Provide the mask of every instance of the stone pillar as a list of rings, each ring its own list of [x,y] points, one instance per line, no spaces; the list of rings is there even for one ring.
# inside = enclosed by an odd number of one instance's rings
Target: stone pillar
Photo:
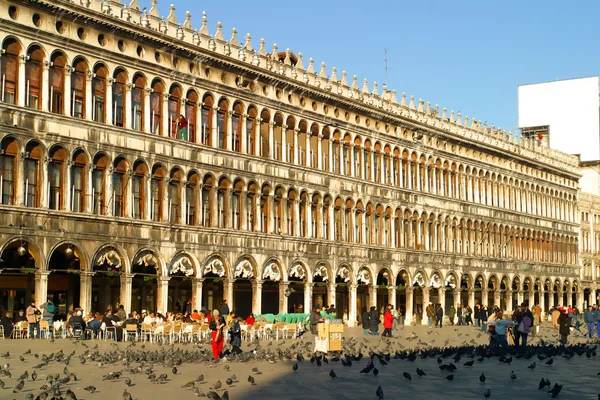
[[[488,304],[488,289],[484,288],[481,293],[482,293],[481,304],[487,306]]]
[[[49,71],[50,61],[44,61],[42,68],[42,85],[40,93],[40,97],[38,101],[40,102],[42,110],[48,112],[49,110],[50,102],[49,97],[50,93],[49,80]]]
[[[269,145],[268,156],[269,160],[274,158],[274,129],[275,123],[271,120],[268,124],[268,130],[269,128],[268,135]]]
[[[327,305],[331,305],[333,304],[337,306],[339,305],[336,302],[336,290],[337,284],[334,282],[328,282],[327,285]]]
[[[530,308],[534,306],[535,300],[534,291],[530,290],[528,293],[528,297],[527,299],[528,303],[528,307]]]
[[[144,115],[142,116],[143,120],[144,133],[152,133],[152,121],[151,123],[152,115],[150,99],[152,89],[147,87],[144,91],[143,106],[144,111]],[[111,121],[109,122],[112,123],[112,119],[108,120],[108,115],[109,111],[112,115],[111,107],[107,107],[106,111],[107,113],[107,121]]]
[[[293,140],[293,164],[296,165],[300,165],[299,158],[298,141],[299,129],[295,128],[297,129],[294,129]]]
[[[396,295],[396,287],[394,286],[389,286],[388,289],[388,300],[389,304],[393,304],[392,305],[395,310],[397,308]]]
[[[315,166],[315,168],[320,170],[323,169],[322,155],[323,153],[322,149],[322,145],[323,135],[319,134],[318,133],[317,140],[317,162]]]
[[[422,317],[421,324],[424,325],[428,325],[428,319],[426,311],[426,307],[427,307],[430,301],[430,287],[426,286],[422,288],[423,295],[422,312]]]
[[[413,288],[409,286],[407,286],[405,290],[404,288],[406,299],[406,316],[404,319],[404,325],[411,325],[413,320],[413,312],[414,314],[413,307]]]
[[[285,163],[286,162],[288,162],[287,139],[287,124],[286,126],[285,124],[281,126],[281,156],[280,160]]]
[[[224,280],[224,296],[230,308],[230,310],[234,310],[235,309],[233,292],[235,279],[229,278]]]
[[[131,313],[132,295],[132,284],[133,274],[122,273],[120,276],[120,302],[124,307],[126,313]]]
[[[468,303],[474,310],[475,307],[475,297],[474,295],[475,293],[473,289],[469,289],[468,294],[469,294],[469,298]]]
[[[80,272],[80,296],[79,307],[83,309],[83,314],[85,315],[91,311],[92,297],[92,278],[95,274],[92,272]]]
[[[508,311],[512,312],[513,308],[513,298],[514,294],[512,291],[508,290],[506,292],[506,299],[505,310],[503,311]]]
[[[168,288],[170,277],[159,276],[157,279],[157,311],[161,311],[163,314],[167,312],[168,302]]]
[[[288,311],[288,297],[285,296],[285,292],[288,288],[289,286],[289,282],[284,281],[280,281],[279,284],[279,313],[287,313]]]
[[[17,58],[18,66],[18,80],[17,84],[19,89],[17,90],[19,98],[15,99],[15,104],[21,107],[27,107],[26,90],[26,65],[27,55],[22,55]]]
[[[208,142],[209,147],[218,147],[219,144],[218,139],[219,135],[218,126],[218,114],[219,108],[215,106],[216,107],[212,107],[212,110],[210,118],[211,118],[211,127],[209,135],[210,135]]]
[[[128,178],[127,177],[127,182],[123,190],[123,195],[124,199],[123,199],[125,211],[124,209],[124,217],[132,218],[134,213],[133,212],[134,203],[133,194],[133,172],[130,168],[126,173]]]
[[[439,304],[441,305],[442,309],[444,312],[444,317],[446,314],[446,304],[445,293],[445,289],[442,285],[442,287],[438,288],[438,292]]]
[[[457,307],[457,305],[461,303],[460,294],[460,289],[454,289],[453,294],[453,299],[455,307]]]
[[[549,309],[556,306],[557,305],[554,300],[554,293],[551,289],[548,293],[549,304],[547,305],[548,309]]]
[[[71,66],[66,66],[64,70],[64,82],[63,105],[63,115],[72,116],[72,89],[71,74],[73,70]]]
[[[202,310],[202,304],[203,284],[204,278],[192,278],[192,307],[198,311]]]
[[[234,150],[233,147],[233,127],[232,120],[233,112],[232,110],[228,110],[225,114],[224,118],[226,118],[225,125],[226,123],[225,149],[229,150]]]
[[[523,303],[524,294],[523,291],[519,290],[517,293],[517,304],[519,305]]]
[[[501,294],[499,289],[495,289],[494,292],[494,305],[499,307],[500,309],[501,299]]]
[[[36,304],[40,305],[46,302],[48,297],[47,298],[48,286],[48,277],[50,273],[49,271],[44,271],[37,269],[35,272],[34,280],[35,290],[34,296]],[[26,303],[30,300],[26,299]]]
[[[133,122],[134,116],[132,106],[132,100],[131,91],[133,87],[133,84],[129,83],[124,85],[123,92],[123,97],[124,127],[126,129],[133,129]],[[90,100],[88,103],[92,102]],[[91,119],[91,112],[90,117]]]
[[[25,204],[25,197],[24,188],[26,180],[25,175],[25,160],[24,155],[22,152],[21,155],[16,156],[18,161],[16,168],[16,172],[17,176],[16,183],[14,187],[14,194],[15,196],[13,205],[21,206]]]
[[[544,291],[540,291],[539,294],[539,304],[542,310],[542,313],[544,313],[547,311],[546,306]]]
[[[567,301],[565,305],[566,306],[570,305],[573,306],[575,305],[573,304],[572,303],[572,292],[571,290],[567,290],[566,293]],[[564,295],[563,296],[564,298]]]
[[[349,307],[348,322],[348,327],[353,327],[357,326],[357,284],[348,284],[349,292]]]
[[[312,296],[314,283],[310,282],[305,282],[304,295],[304,312],[309,314],[312,310]]]
[[[258,315],[262,314],[262,287],[263,281],[256,279],[252,281],[252,310],[253,314]]]
[[[583,312],[584,310],[584,289],[581,287],[580,287],[576,294],[576,306],[580,312]]]
[[[247,138],[247,128],[246,126],[248,114],[242,114],[239,120],[239,124],[240,128],[238,128],[242,133],[240,139],[240,152],[243,154],[251,154],[251,152],[248,148],[249,144]]]
[[[372,285],[368,286],[369,296],[369,306],[372,307],[377,307],[377,290],[375,284],[376,284],[374,281]],[[380,311],[378,310],[377,310],[378,312]]]

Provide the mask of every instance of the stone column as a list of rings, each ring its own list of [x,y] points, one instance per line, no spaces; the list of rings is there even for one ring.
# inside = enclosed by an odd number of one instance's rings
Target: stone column
[[[243,154],[251,154],[251,152],[248,148],[249,144],[247,138],[247,128],[246,126],[248,114],[242,114],[239,119],[240,129],[239,127],[241,133],[240,142],[240,152]]]
[[[269,128],[268,135],[269,145],[268,156],[269,160],[274,158],[274,129],[275,123],[271,120],[268,124],[268,130]]]
[[[422,317],[421,324],[424,325],[428,325],[428,319],[426,311],[426,307],[427,307],[430,301],[430,287],[426,286],[422,288],[423,297],[422,310]]]
[[[548,293],[549,304],[547,305],[548,309],[549,309],[556,306],[557,305],[554,300],[554,293],[551,289]]]
[[[484,305],[488,306],[488,289],[484,288],[483,290],[482,288],[482,295],[481,304]]]
[[[34,278],[35,292],[34,297],[37,304],[40,305],[46,302],[48,297],[47,295],[48,289],[48,277],[50,273],[49,271],[44,271],[36,269]]]
[[[79,305],[83,310],[83,314],[91,312],[92,296],[92,278],[95,274],[92,272],[84,272],[86,271],[80,273],[80,298]]]
[[[230,308],[230,310],[234,310],[235,309],[233,292],[234,290],[234,285],[235,279],[229,278],[224,280],[224,296]]]
[[[389,286],[388,289],[388,300],[389,304],[393,304],[392,305],[395,310],[397,308],[396,299],[396,287],[394,286]]]
[[[305,166],[310,168],[311,166],[311,146],[310,139],[311,135],[308,131],[305,135]]]
[[[348,327],[355,327],[357,324],[357,284],[348,284],[349,292],[349,306],[348,323]]]
[[[286,162],[288,162],[287,140],[287,124],[286,126],[285,124],[281,126],[281,161],[285,163]]]
[[[519,306],[523,303],[524,293],[522,290],[519,290],[517,293],[517,303]]]
[[[279,284],[279,313],[283,314],[288,312],[288,297],[285,296],[285,292],[288,288],[289,286],[289,282],[284,281],[280,281]]]
[[[132,129],[133,125],[133,121],[134,117],[132,107],[132,100],[131,91],[133,88],[133,84],[129,83],[124,85],[123,94],[123,101],[124,123],[124,129]]]
[[[310,282],[305,282],[304,295],[304,309],[305,313],[310,313],[312,309],[312,296],[314,283]]]
[[[439,304],[441,305],[442,309],[444,312],[444,317],[446,314],[446,304],[445,293],[445,289],[442,285],[442,287],[438,288],[438,292]]]
[[[49,98],[50,92],[49,75],[49,71],[50,61],[44,61],[42,68],[42,85],[40,93],[40,97],[38,101],[40,102],[42,110],[48,112],[49,110],[50,102]]]
[[[132,284],[133,274],[122,273],[120,276],[120,303],[123,304],[124,308],[127,313],[131,313],[132,295]]]
[[[230,151],[233,150],[233,127],[232,120],[233,112],[232,110],[228,110],[225,114],[226,122],[225,120],[226,127],[225,148]]]
[[[21,206],[25,204],[25,197],[24,188],[26,180],[25,173],[25,161],[24,154],[22,153],[16,157],[18,161],[16,167],[16,180],[14,188],[14,194],[15,196],[14,201],[14,205]]]
[[[513,305],[513,297],[514,295],[512,291],[511,290],[507,290],[506,293],[506,299],[505,310],[503,311],[511,311],[512,313]]]
[[[256,279],[252,281],[252,310],[253,314],[258,315],[262,314],[262,287],[263,281]]]
[[[293,164],[296,165],[300,165],[299,158],[298,141],[299,129],[295,128],[297,129],[294,129],[293,140]]]
[[[67,65],[64,69],[64,82],[63,105],[63,115],[72,116],[72,89],[71,74],[73,70],[71,66]]]
[[[143,122],[144,132],[151,134],[152,132],[152,124],[151,120],[152,118],[152,114],[150,98],[152,90],[151,88],[145,88],[143,94],[144,98],[143,99],[143,105],[144,115],[142,116]],[[111,124],[113,120],[108,120],[108,112],[112,113],[111,107],[107,107],[106,111],[107,113],[107,121],[110,121]],[[141,126],[139,129],[141,130]]]
[[[494,305],[499,307],[500,309],[501,299],[501,294],[499,289],[495,289],[494,292]]]
[[[473,289],[469,289],[468,293],[469,295],[469,299],[468,303],[474,310],[475,306],[475,293]]]
[[[123,190],[123,195],[124,199],[123,199],[125,211],[124,209],[124,217],[132,218],[134,213],[133,212],[134,203],[133,196],[133,171],[129,168],[126,173],[127,175],[127,182]]]
[[[534,306],[535,300],[534,291],[530,290],[529,289],[527,301],[528,301],[528,306],[530,309]]]
[[[202,308],[203,280],[205,279],[201,278],[192,278],[192,299],[193,309],[200,311]]]
[[[457,307],[457,305],[461,303],[460,294],[460,289],[454,289],[453,294],[453,299],[455,307]]]
[[[373,282],[373,284],[369,286],[368,285],[369,297],[369,306],[377,307],[377,290],[375,284],[377,283]],[[380,311],[378,310],[377,310],[378,312]]]
[[[413,308],[413,288],[409,286],[408,285],[405,289],[405,320],[404,325],[409,326],[412,324],[413,318],[414,309]]]
[[[327,305],[331,305],[333,304],[337,306],[338,306],[336,302],[336,290],[337,284],[334,282],[328,282],[327,285]]]
[[[18,66],[18,80],[17,84],[19,89],[17,90],[19,98],[15,99],[15,104],[21,107],[27,107],[26,90],[26,65],[27,55],[22,55],[17,58]]]
[[[168,288],[170,277],[158,276],[157,279],[157,311],[161,311],[163,313],[167,313],[168,301]]]
[[[566,293],[567,301],[565,305],[567,306],[569,305],[574,306],[574,304],[572,304],[572,292],[571,290],[567,290]],[[564,295],[563,296],[564,298]]]
[[[541,308],[543,313],[544,313],[547,311],[546,306],[544,291],[540,291],[539,294],[539,304]]]
[[[315,168],[321,170],[323,169],[322,154],[323,154],[322,149],[322,145],[323,135],[319,134],[318,133],[317,140],[317,162],[315,166]]]
[[[219,108],[215,106],[216,107],[212,107],[212,110],[210,118],[211,118],[211,127],[209,135],[210,135],[208,142],[208,146],[213,147],[218,147],[219,144],[218,139],[219,135],[218,126],[217,120],[218,122],[218,114]]]
[[[579,291],[576,294],[576,306],[580,312],[583,312],[584,308],[584,289],[581,287],[579,287]]]

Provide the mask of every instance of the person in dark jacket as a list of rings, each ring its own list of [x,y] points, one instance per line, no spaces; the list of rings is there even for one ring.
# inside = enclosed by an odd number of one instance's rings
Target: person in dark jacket
[[[585,311],[584,316],[584,321],[587,327],[589,337],[592,338],[594,334],[594,327],[596,320],[594,311],[592,305],[589,305],[587,311]]]
[[[438,304],[435,312],[436,314],[436,327],[441,328],[444,314],[444,311],[440,304]]]
[[[457,320],[457,325],[463,325],[463,309],[461,305],[462,304],[458,304],[456,310],[456,314],[458,321]]]
[[[219,309],[220,315],[221,317],[226,318],[226,317],[230,312],[229,305],[228,307],[227,300],[223,300],[223,302]]]
[[[232,347],[231,353],[235,355],[242,353],[241,347],[242,343],[241,334],[241,330],[239,322],[237,316],[235,312],[231,312],[232,321],[229,324],[229,329],[230,343]]]
[[[561,313],[558,319],[559,329],[559,333],[561,337],[560,342],[565,345],[568,343],[568,337],[570,334],[571,323],[571,319],[567,314],[565,310],[561,310]]]
[[[317,335],[317,327],[318,323],[320,323],[324,321],[320,313],[321,310],[320,307],[316,307],[310,315],[309,320],[311,334]]]
[[[365,307],[362,311],[361,316],[361,321],[364,332],[364,335],[369,335],[369,322],[370,314]]]
[[[380,321],[378,312],[374,306],[373,305],[370,309],[369,316],[369,326],[370,334],[373,335],[378,335],[378,329]]]
[[[6,338],[10,338],[12,334],[13,327],[13,323],[5,309],[1,308],[0,311],[0,325],[3,327],[4,331],[4,337]]]

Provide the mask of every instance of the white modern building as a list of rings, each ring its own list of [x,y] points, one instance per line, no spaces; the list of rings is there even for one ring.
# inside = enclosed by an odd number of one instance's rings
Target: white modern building
[[[600,76],[580,78],[524,85],[518,87],[518,125],[525,137],[529,133],[535,133],[535,136],[547,142],[551,148],[556,149],[572,154],[579,154],[582,161],[599,160],[600,154]]]

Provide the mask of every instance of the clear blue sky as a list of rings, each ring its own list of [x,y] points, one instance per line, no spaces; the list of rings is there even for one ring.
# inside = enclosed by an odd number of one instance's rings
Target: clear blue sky
[[[380,1],[330,0],[227,2],[199,0],[164,0],[158,5],[161,15],[167,16],[170,2],[175,4],[178,21],[182,23],[188,10],[192,13],[193,28],[199,29],[203,10],[207,12],[210,33],[214,34],[217,21],[223,22],[225,38],[229,39],[232,26],[237,28],[240,43],[247,32],[251,34],[253,47],[258,49],[260,38],[265,38],[268,53],[275,42],[281,51],[288,47],[297,53],[302,51],[307,67],[309,58],[314,58],[316,69],[325,61],[329,75],[334,65],[340,78],[342,70],[347,70],[350,82],[353,75],[358,75],[360,88],[364,78],[381,85],[385,80],[384,49],[388,51],[388,88],[397,90],[399,99],[402,92],[446,108],[506,129],[515,131],[518,123],[517,106],[517,85],[600,74],[598,19],[600,15],[600,1],[561,2],[552,0],[508,1],[496,2],[476,0],[464,1],[415,1],[393,0]],[[150,0],[140,0],[140,6],[149,6]]]

